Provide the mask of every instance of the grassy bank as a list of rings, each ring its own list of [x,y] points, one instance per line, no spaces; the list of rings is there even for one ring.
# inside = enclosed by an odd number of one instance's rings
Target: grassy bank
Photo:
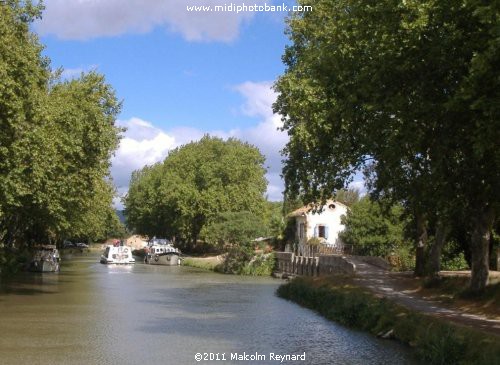
[[[191,257],[183,259],[183,265],[228,274],[255,276],[271,276],[275,263],[274,254],[260,254],[249,258],[247,257],[243,259],[240,257],[229,254],[209,257]]]
[[[376,335],[393,338],[414,348],[417,357],[430,364],[498,364],[500,360],[500,338],[494,335],[490,335],[409,310],[386,299],[377,297],[372,293],[364,289],[349,285],[335,285],[332,280],[324,279],[298,278],[278,288],[278,295],[283,298],[291,300],[303,306],[314,310],[329,319],[350,327],[364,330]]]
[[[198,268],[206,270],[217,271],[217,268],[221,263],[222,262],[217,255],[213,257],[209,257],[203,258],[199,257],[194,257],[184,258],[182,261],[182,265],[192,267]]]

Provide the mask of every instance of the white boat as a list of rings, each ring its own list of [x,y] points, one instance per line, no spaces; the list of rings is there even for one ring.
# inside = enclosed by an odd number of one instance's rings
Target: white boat
[[[60,269],[60,255],[55,245],[43,245],[36,247],[30,262],[29,269],[30,271],[39,272],[58,272]]]
[[[113,245],[108,245],[105,250],[103,254],[101,255],[100,262],[104,264],[132,264],[136,262],[132,255],[132,250],[129,246]]]
[[[180,265],[180,251],[171,244],[168,240],[162,239],[154,239],[149,242],[147,249],[147,253],[145,257],[145,263],[155,265],[162,265],[173,266]]]

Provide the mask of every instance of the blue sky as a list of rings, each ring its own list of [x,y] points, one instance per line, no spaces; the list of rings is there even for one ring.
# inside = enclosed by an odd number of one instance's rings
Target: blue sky
[[[113,159],[112,174],[119,193],[123,195],[127,190],[130,174],[133,170],[164,159],[170,149],[199,138],[205,133],[226,137],[236,137],[256,145],[267,158],[268,199],[282,200],[283,183],[280,177],[282,158],[279,153],[287,141],[287,135],[277,130],[280,125],[280,117],[272,114],[271,106],[276,96],[270,88],[274,80],[284,71],[281,56],[288,41],[284,33],[286,12],[243,12],[239,13],[187,12],[186,5],[224,5],[232,2],[219,0],[47,0],[43,18],[33,26],[46,47],[45,54],[51,58],[53,68],[62,66],[65,70],[64,76],[69,78],[92,69],[98,70],[116,90],[118,98],[123,100],[123,108],[118,120],[119,124],[128,128]],[[251,4],[273,4],[272,0],[253,0]],[[294,1],[285,1],[288,6],[294,5]],[[282,5],[283,1],[274,1],[274,5]]]

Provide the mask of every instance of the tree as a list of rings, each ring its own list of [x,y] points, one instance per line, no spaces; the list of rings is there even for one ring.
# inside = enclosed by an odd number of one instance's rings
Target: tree
[[[224,248],[227,246],[251,246],[252,241],[256,238],[260,237],[266,232],[266,228],[262,219],[255,214],[247,211],[239,212],[226,212],[222,213],[209,224],[204,227],[202,234],[205,241],[220,248]]]
[[[42,8],[29,5],[23,6],[20,1],[10,1],[0,3],[0,78],[0,215],[0,238],[10,246],[14,244],[15,238],[22,230],[19,215],[12,215],[11,211],[23,206],[22,197],[29,194],[29,188],[26,183],[27,176],[30,172],[24,161],[29,160],[28,142],[34,138],[34,131],[41,126],[40,111],[44,101],[44,93],[49,74],[47,62],[41,55],[42,47],[34,35],[29,32],[29,24],[35,19],[40,17]]]
[[[347,206],[350,207],[359,202],[360,198],[360,193],[358,189],[339,189],[335,194],[335,200],[342,203]]]
[[[261,236],[268,236],[273,237],[279,240],[283,239],[283,235],[286,223],[285,221],[285,217],[283,213],[283,202],[274,202],[266,201],[266,207],[264,217],[264,222],[266,229]]]
[[[121,107],[111,86],[106,83],[103,76],[92,72],[70,81],[61,81],[60,76],[61,70],[52,73],[49,60],[41,55],[42,46],[29,28],[30,23],[41,15],[42,5],[33,5],[30,1],[9,1],[0,2],[0,239],[9,246],[30,244],[34,242],[58,241],[65,237],[94,237],[102,233],[107,214],[111,206],[114,190],[109,180],[109,168],[111,155],[118,145],[120,129],[115,126],[115,119]]]
[[[340,235],[341,239],[347,244],[352,245],[356,253],[362,255],[385,257],[393,253],[399,248],[407,244],[405,239],[404,232],[406,223],[403,217],[404,209],[398,205],[393,205],[388,209],[376,202],[371,201],[369,197],[363,197],[360,201],[354,204],[348,212],[342,219],[345,229]]]
[[[190,143],[173,150],[163,162],[133,173],[129,191],[124,201],[128,226],[134,229],[137,233],[160,236],[177,236],[190,245],[195,245],[203,228],[215,220],[221,213],[246,211],[259,217],[263,217],[264,205],[264,194],[267,183],[265,179],[264,158],[257,148],[232,138],[225,141],[215,137],[204,136],[200,141]]]
[[[426,241],[428,221],[434,217],[444,217],[443,221],[452,219],[454,209],[464,209],[472,218],[473,233],[470,238],[473,258],[471,288],[478,291],[485,287],[488,278],[486,244],[491,227],[498,210],[500,152],[496,146],[500,131],[498,112],[498,78],[493,75],[498,59],[498,4],[453,0],[436,2],[352,1],[319,0],[314,2],[314,12],[294,14],[289,20],[289,33],[292,44],[286,48],[283,59],[287,67],[285,74],[277,81],[275,88],[279,95],[273,109],[283,115],[284,127],[290,136],[285,152],[284,175],[287,195],[301,194],[311,201],[327,198],[348,184],[356,170],[367,168],[371,181],[371,193],[402,203],[414,215],[417,253],[417,274],[424,269],[422,252]],[[302,5],[309,5],[310,1],[301,1]]]

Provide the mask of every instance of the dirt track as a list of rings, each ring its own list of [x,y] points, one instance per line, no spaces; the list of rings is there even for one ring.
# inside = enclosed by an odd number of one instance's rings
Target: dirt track
[[[494,319],[489,319],[481,315],[465,313],[457,309],[448,307],[437,301],[426,299],[413,290],[414,283],[409,282],[416,280],[396,274],[366,263],[354,257],[347,258],[356,265],[356,275],[353,280],[357,284],[368,288],[375,292],[393,300],[409,308],[438,317],[447,319],[462,325],[471,327],[495,334],[500,336],[500,320]]]

